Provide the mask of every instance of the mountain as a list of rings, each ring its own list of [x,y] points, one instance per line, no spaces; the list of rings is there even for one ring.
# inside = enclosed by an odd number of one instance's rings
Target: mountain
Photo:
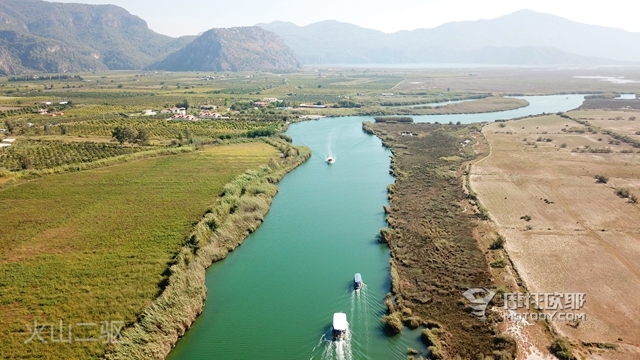
[[[76,72],[86,70],[108,70],[107,66],[95,58],[80,53],[75,47],[67,45],[61,42],[29,35],[14,31],[6,30],[0,30],[0,74],[18,74],[29,70],[33,71],[50,72]]]
[[[124,9],[113,5],[90,5],[70,3],[54,3],[38,0],[1,0],[0,5],[0,73],[11,74],[27,71],[63,72],[68,71],[140,69],[192,41],[194,37],[173,38],[156,33],[149,29],[145,21],[131,14]]]
[[[299,63],[293,51],[274,33],[258,27],[237,27],[226,29],[212,29],[207,31],[185,47],[169,55],[163,60],[147,67],[154,70],[183,71],[261,71],[284,70],[299,67]]]
[[[611,64],[627,62],[640,62],[640,33],[633,33],[618,29],[577,23],[557,16],[523,10],[496,19],[448,23],[431,29],[420,29],[412,31],[402,31],[390,34],[335,21],[324,21],[301,27],[289,22],[275,22],[257,25],[280,35],[304,64],[391,63],[426,63],[441,62],[462,63],[466,62],[504,64],[526,64],[533,65],[556,64],[576,65]]]

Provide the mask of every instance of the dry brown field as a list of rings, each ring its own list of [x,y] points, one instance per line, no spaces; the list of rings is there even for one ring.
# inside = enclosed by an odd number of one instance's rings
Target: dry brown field
[[[550,321],[552,331],[568,338],[575,348],[575,354],[584,358],[611,359],[640,359],[640,272],[640,206],[616,195],[615,189],[626,188],[634,195],[640,196],[640,153],[621,153],[634,148],[626,144],[608,144],[609,135],[567,132],[562,129],[584,126],[574,121],[554,115],[486,125],[482,131],[491,146],[490,155],[473,166],[470,175],[471,185],[506,241],[505,249],[530,293],[586,293],[586,303],[580,311],[586,313],[586,320],[581,322]],[[621,133],[640,131],[640,121],[625,121],[606,120],[620,115],[615,112],[591,111],[576,111],[568,114],[574,118],[598,118],[590,124]],[[578,153],[571,150],[586,145],[595,148],[610,147],[613,153]],[[608,184],[597,183],[594,176],[600,174],[609,177]],[[624,113],[625,120],[633,114]],[[530,221],[520,218],[529,215]],[[615,346],[616,350],[602,349]]]

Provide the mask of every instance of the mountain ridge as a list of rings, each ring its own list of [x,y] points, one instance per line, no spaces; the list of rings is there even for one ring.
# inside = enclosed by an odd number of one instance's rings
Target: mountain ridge
[[[465,52],[465,57],[456,62],[463,62],[490,52],[498,53],[496,49],[501,48],[501,53],[527,53],[538,56],[538,65],[552,64],[556,65],[573,64],[589,65],[602,64],[621,64],[627,62],[640,62],[640,48],[634,45],[640,43],[640,33],[633,33],[620,29],[579,23],[554,15],[540,13],[529,10],[521,10],[495,19],[446,23],[430,29],[405,30],[387,34],[382,32],[332,20],[327,20],[303,26],[298,26],[290,22],[261,23],[256,25],[277,33],[296,53],[303,63],[309,64],[433,62],[434,50],[445,53],[439,57],[452,58],[455,53]],[[510,64],[515,59],[504,59],[501,63]],[[334,34],[331,38],[324,34]],[[552,53],[548,48],[556,48]]]

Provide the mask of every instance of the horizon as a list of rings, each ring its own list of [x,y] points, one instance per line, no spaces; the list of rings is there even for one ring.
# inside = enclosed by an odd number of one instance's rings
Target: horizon
[[[635,33],[640,32],[640,23],[636,20],[633,12],[619,12],[620,8],[632,8],[635,3],[629,0],[613,0],[605,4],[600,3],[590,4],[544,0],[537,1],[527,0],[490,0],[486,1],[458,0],[453,1],[431,0],[426,3],[419,0],[398,0],[394,5],[394,10],[389,11],[383,2],[367,2],[363,0],[355,0],[345,4],[335,0],[325,1],[321,8],[302,6],[290,0],[277,0],[268,4],[254,0],[242,0],[242,8],[256,10],[238,12],[238,2],[211,5],[204,0],[183,0],[181,8],[188,8],[199,14],[208,14],[199,21],[194,21],[194,16],[191,11],[175,12],[175,1],[167,0],[156,1],[140,0],[134,3],[127,0],[59,0],[47,2],[78,3],[95,5],[102,4],[109,4],[121,7],[146,21],[149,28],[158,33],[174,37],[200,34],[212,28],[224,28],[242,26],[254,26],[260,23],[270,23],[276,21],[288,22],[303,26],[319,22],[332,20],[388,33],[435,28],[445,23],[494,19],[523,10],[558,16],[573,21],[586,24],[616,28]],[[178,27],[174,24],[186,24]]]

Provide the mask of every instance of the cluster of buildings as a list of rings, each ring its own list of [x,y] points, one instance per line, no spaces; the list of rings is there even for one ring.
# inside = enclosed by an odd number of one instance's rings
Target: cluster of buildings
[[[278,103],[283,101],[277,98],[263,98],[262,101],[258,101],[254,102],[254,106],[258,108],[264,107],[268,107],[269,106],[273,103]]]
[[[41,115],[45,115],[53,117],[57,116],[61,116],[65,113],[61,111],[56,111],[50,112],[46,109],[42,108],[37,112]],[[44,101],[40,102],[41,107],[42,106],[47,106],[54,105],[52,102],[48,101]],[[63,102],[58,102],[57,105],[67,105],[70,103],[67,101],[61,101]]]
[[[200,119],[229,119],[216,111],[217,107],[216,105],[202,105],[199,112],[198,116],[187,114],[187,109],[184,107],[174,107],[167,109],[160,110],[160,114],[167,114],[172,115],[168,120],[192,121],[196,121]],[[152,116],[157,115],[157,112],[151,109],[146,109],[142,112],[144,116]]]

